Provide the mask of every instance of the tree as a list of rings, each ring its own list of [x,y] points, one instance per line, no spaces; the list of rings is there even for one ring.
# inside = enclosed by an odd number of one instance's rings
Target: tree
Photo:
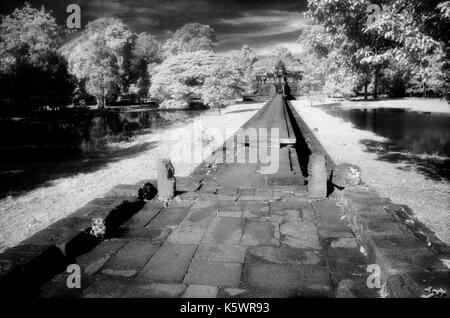
[[[150,95],[155,97],[161,102],[160,106],[164,108],[186,108],[193,100],[201,98],[203,86],[206,78],[211,75],[215,67],[225,59],[225,57],[218,56],[209,51],[197,51],[176,55],[169,58],[160,65],[155,68],[155,74],[152,79],[152,83],[150,89]]]
[[[240,74],[240,70],[235,67],[237,65],[231,61],[226,61],[224,60],[214,67],[210,75],[205,80],[201,92],[201,97],[204,104],[218,109],[220,114],[221,108],[231,105],[240,95],[243,91],[243,82]]]
[[[386,67],[394,52],[395,45],[391,40],[381,37],[367,28],[368,14],[367,12],[368,6],[365,1],[357,0],[344,0],[340,1],[328,0],[309,0],[308,2],[310,13],[315,21],[321,24],[325,30],[338,45],[341,49],[341,54],[351,61],[353,70],[361,70],[368,71],[373,74],[374,82],[374,89],[373,93],[374,99],[378,99],[378,84],[381,71]]]
[[[219,109],[231,105],[240,95],[244,91],[245,87],[240,71],[234,60],[221,57],[206,51],[199,51],[190,53],[181,54],[166,61],[158,68],[151,89],[152,93],[157,96],[162,100],[161,107],[166,108],[187,108],[193,100],[201,100],[204,105]]]
[[[197,23],[190,23],[185,25],[174,33],[173,36],[164,43],[163,49],[167,58],[168,57],[184,53],[193,52],[202,50],[213,51],[216,43],[217,42],[215,32],[210,26]]]
[[[131,94],[136,95],[139,99],[147,95],[151,82],[151,76],[150,72],[154,65],[162,62],[163,58],[161,46],[159,42],[151,35],[147,33],[140,33],[136,39],[132,52],[130,71],[131,72],[130,79],[131,84],[129,90]]]
[[[0,28],[1,39],[0,44],[0,98],[3,103],[16,107],[38,108],[44,106],[58,107],[69,103],[74,89],[74,82],[67,70],[67,64],[64,59],[56,50],[61,41],[62,30],[56,23],[50,12],[46,11],[44,7],[39,10],[32,7],[27,3],[23,7],[6,16],[2,17]]]
[[[244,45],[241,49],[232,55],[230,63],[233,63],[233,68],[237,70],[242,80],[242,90],[249,93],[254,85],[255,79],[254,69],[253,67],[257,59],[255,51],[250,47],[248,45]]]
[[[99,107],[106,107],[106,100],[119,91],[123,92],[127,92],[130,84],[130,74],[132,51],[135,39],[135,35],[128,28],[125,24],[118,19],[112,18],[102,18],[88,23],[83,33],[62,47],[61,51],[68,61],[70,72],[76,76],[79,81],[85,81],[87,92],[95,96]]]

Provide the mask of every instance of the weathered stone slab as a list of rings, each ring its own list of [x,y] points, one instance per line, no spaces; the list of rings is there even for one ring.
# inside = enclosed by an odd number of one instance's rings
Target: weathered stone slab
[[[185,284],[166,284],[154,283],[150,284],[145,282],[133,281],[129,279],[109,277],[107,276],[99,276],[92,285],[87,288],[83,294],[83,297],[88,298],[172,298],[181,297],[187,287]]]
[[[259,219],[259,220],[263,219],[268,220],[269,214],[269,203],[267,202],[256,202],[248,201],[244,203],[244,211],[243,216],[244,218],[253,219]]]
[[[68,265],[68,260],[56,246],[32,245],[20,245],[7,249],[4,253],[0,254],[0,296],[9,297],[21,297],[34,296],[27,293],[34,290],[50,279]]]
[[[138,191],[141,186],[139,185],[121,184],[114,187],[109,191],[105,194],[105,197],[110,197],[129,198],[137,198],[138,196]]]
[[[22,245],[40,245],[49,246],[54,245],[61,249],[62,252],[66,255],[71,253],[69,245],[73,242],[85,231],[92,225],[92,221],[84,218],[72,218],[65,218],[38,232],[20,243]]]
[[[219,187],[217,191],[218,194],[224,196],[236,197],[238,192],[238,188],[232,188],[226,187],[228,188]]]
[[[170,208],[165,208],[160,212],[159,212],[157,216],[153,218],[149,224],[146,226],[157,227],[172,227],[176,226],[181,223],[181,222],[187,214],[188,213],[188,209],[184,208],[174,208],[168,207]]]
[[[71,217],[88,218],[88,219],[101,218],[105,219],[109,214],[113,210],[123,204],[124,200],[123,198],[116,197],[107,197],[103,198],[98,198],[91,201],[81,208],[72,214]]]
[[[450,288],[450,272],[436,272],[418,271],[416,272],[411,272],[403,274],[394,275],[390,277],[387,282],[387,288],[390,297],[401,298],[420,298],[429,297],[432,293],[425,291],[430,287],[436,290],[442,289],[447,292],[444,298],[450,298],[449,292]]]
[[[169,283],[181,283],[190,264],[193,256],[198,246],[194,244],[177,244],[167,243],[160,247],[150,260],[140,272],[137,278],[138,280],[147,281],[151,281]]]
[[[200,187],[199,192],[213,193],[217,193],[218,187],[219,186],[217,182],[213,180],[209,181],[207,181],[201,184],[201,189]]]
[[[139,241],[146,241],[156,243],[160,243],[164,241],[172,232],[172,227],[165,227],[148,225],[148,226],[142,228],[134,227],[129,228],[125,227],[120,227],[116,233],[115,238],[124,240]]]
[[[280,240],[282,244],[297,248],[303,248],[320,249],[319,240],[314,225],[310,223],[298,222],[286,222],[281,224],[280,225]]]
[[[105,274],[117,276],[128,277],[135,276],[138,272],[145,264],[155,252],[158,249],[159,245],[154,243],[142,241],[132,241],[127,244],[114,255],[108,263],[103,267],[102,272]]]
[[[141,210],[130,218],[130,219],[123,224],[123,227],[143,227],[149,223],[162,209],[162,205],[156,204],[152,202],[147,202]]]
[[[110,259],[114,254],[126,244],[126,241],[118,240],[107,240],[102,242],[91,251],[83,255],[76,258],[76,262],[80,267],[82,271],[83,275],[93,275],[97,273]]]
[[[308,297],[309,296],[329,296],[331,292],[331,284],[327,269],[322,267],[307,265],[276,264],[268,263],[245,263],[243,272],[241,288],[247,289],[260,288],[275,291],[285,291],[285,294],[295,291],[298,296]]]
[[[246,253],[247,247],[239,245],[231,245],[217,244],[213,245],[205,244],[201,244],[198,248],[194,257],[194,261],[201,262],[207,262],[211,261],[216,262],[244,262],[245,257]]]
[[[278,225],[274,223],[250,220],[248,220],[245,225],[244,234],[243,233],[241,244],[244,245],[271,245],[278,246],[280,245],[279,238],[279,232]]]
[[[189,268],[183,283],[189,284],[208,285],[226,287],[239,287],[242,270],[242,264],[240,263],[202,261],[193,261]]]
[[[173,232],[168,238],[168,242],[177,243],[185,243],[198,244],[204,236],[205,232],[213,217],[213,211],[209,211],[205,209],[200,209],[198,210],[191,210],[186,218]]]
[[[176,191],[179,192],[194,192],[199,189],[202,177],[196,176],[189,176],[187,177],[177,177],[176,186]]]
[[[183,295],[182,298],[216,298],[218,293],[218,288],[217,286],[197,285],[189,285]]]
[[[64,271],[57,275],[52,278],[39,288],[39,292],[37,293],[36,298],[79,298],[83,296],[84,290],[88,288],[92,283],[94,281],[94,277],[90,275],[81,275],[80,280],[80,288],[68,288],[67,283],[70,274]]]
[[[235,218],[215,217],[212,221],[208,228],[206,233],[202,240],[202,243],[209,244],[207,243],[218,244],[236,245],[240,242],[243,230],[244,224],[244,220],[239,218]]]
[[[287,246],[274,247],[272,246],[253,246],[248,248],[246,262],[267,262],[279,264],[306,265],[312,265],[325,266],[325,262],[321,250],[311,249],[304,249],[294,248]]]

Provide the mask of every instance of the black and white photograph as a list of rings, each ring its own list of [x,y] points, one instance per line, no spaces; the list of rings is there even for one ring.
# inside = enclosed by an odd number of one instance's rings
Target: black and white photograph
[[[450,289],[450,0],[109,0],[2,0],[0,4],[0,297],[22,300],[108,298],[173,298],[163,310],[212,316],[230,313],[277,313],[276,299],[289,299],[295,309],[307,299],[353,298],[449,298]]]

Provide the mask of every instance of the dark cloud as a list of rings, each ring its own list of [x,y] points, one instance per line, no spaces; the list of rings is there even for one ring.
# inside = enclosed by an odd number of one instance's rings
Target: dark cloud
[[[82,10],[82,19],[83,25],[90,21],[100,17],[117,17],[121,19],[137,32],[150,32],[163,41],[173,32],[186,23],[197,22],[211,25],[216,30],[219,42],[217,51],[222,52],[240,48],[244,44],[248,44],[256,48],[261,52],[266,52],[277,45],[284,45],[295,51],[300,49],[299,45],[295,43],[304,21],[302,12],[306,11],[306,0],[301,1],[297,0],[249,0],[245,1],[227,0],[119,0],[28,0],[32,5],[37,7],[44,5],[47,9],[51,9],[59,22],[64,23],[67,16],[66,9],[67,5],[73,3],[79,4]],[[26,1],[6,1],[2,0],[0,6],[0,14],[7,14],[17,7],[21,6]]]

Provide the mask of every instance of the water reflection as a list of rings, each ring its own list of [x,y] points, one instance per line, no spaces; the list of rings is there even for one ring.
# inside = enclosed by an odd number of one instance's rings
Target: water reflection
[[[371,140],[362,140],[368,151],[377,153],[379,159],[391,162],[402,162],[407,164],[405,169],[412,168],[435,180],[450,180],[450,115],[412,112],[401,109],[390,109],[382,108],[370,110],[354,109],[348,110],[337,107],[323,108],[331,115],[342,118],[352,123],[356,128],[371,131],[378,135],[390,139],[385,142],[378,142]]]
[[[167,111],[150,109],[146,110],[88,112],[72,112],[65,114],[46,114],[33,118],[19,119],[9,118],[0,120],[0,198],[10,195],[16,195],[34,188],[47,185],[52,180],[77,174],[97,171],[109,163],[133,157],[158,145],[154,142],[145,142],[127,147],[108,147],[108,143],[127,140],[138,134],[150,133],[158,129],[162,129],[176,123],[185,122],[205,111],[196,110],[178,111]]]

